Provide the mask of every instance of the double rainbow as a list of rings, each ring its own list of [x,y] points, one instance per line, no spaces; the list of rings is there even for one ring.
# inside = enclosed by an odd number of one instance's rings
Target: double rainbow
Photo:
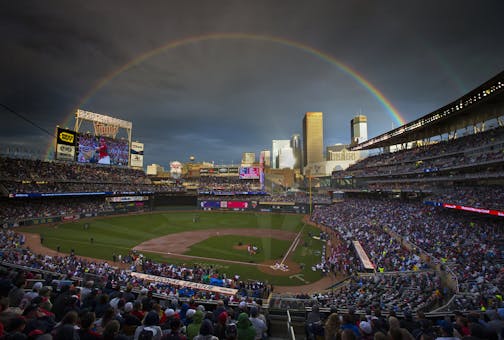
[[[274,43],[296,49],[314,56],[335,66],[341,71],[348,75],[365,88],[386,110],[393,120],[398,125],[402,125],[406,122],[399,112],[378,88],[377,88],[361,74],[347,65],[328,54],[305,44],[295,41],[273,36],[251,34],[239,33],[212,33],[202,35],[189,37],[169,42],[138,56],[99,79],[96,83],[83,97],[79,102],[76,108],[65,120],[62,126],[68,126],[74,116],[75,111],[83,106],[91,97],[108,83],[121,74],[127,71],[134,66],[139,64],[160,53],[186,45],[207,41],[220,40],[240,40],[261,41]],[[47,157],[54,147],[52,140],[48,148],[46,153]]]

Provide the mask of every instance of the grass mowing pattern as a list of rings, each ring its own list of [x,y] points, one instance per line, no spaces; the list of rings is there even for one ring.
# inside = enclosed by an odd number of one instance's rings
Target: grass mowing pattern
[[[24,231],[43,235],[45,246],[54,249],[59,245],[62,252],[69,253],[72,248],[79,255],[111,260],[113,254],[127,254],[131,248],[144,241],[166,235],[185,231],[209,229],[245,228],[276,229],[298,232],[302,226],[302,215],[286,214],[224,213],[220,212],[171,212],[167,213],[151,214],[101,218],[67,223],[55,226],[37,226],[21,228]],[[176,259],[170,259],[160,254],[144,254],[153,260],[174,263],[197,263],[217,266],[221,272],[225,272],[229,275],[239,274],[242,279],[264,280],[276,285],[299,285],[305,282],[295,278],[267,275],[254,266],[228,264],[197,260],[192,261]],[[314,240],[310,245],[313,249],[306,248],[301,241],[294,255],[294,260],[299,263],[305,263],[305,268],[302,273],[306,281],[313,282],[321,278],[321,273],[312,271],[310,267],[320,261],[320,254],[317,258],[312,252],[321,251],[321,241]],[[270,238],[264,238],[258,246],[262,246],[263,254],[275,258],[276,251],[281,247],[282,253],[289,248],[275,245],[277,241]],[[308,232],[318,235],[318,229],[307,225],[303,232],[303,240],[310,240]],[[208,248],[203,257],[219,257],[218,252],[211,253]],[[199,222],[193,224],[193,218],[196,214],[200,216]],[[83,227],[86,222],[91,226],[86,231]],[[267,250],[267,243],[271,241],[271,246]],[[226,245],[232,250],[232,245]],[[219,248],[205,245],[214,249]],[[239,236],[244,239],[249,237]],[[93,238],[94,242],[89,241]]]

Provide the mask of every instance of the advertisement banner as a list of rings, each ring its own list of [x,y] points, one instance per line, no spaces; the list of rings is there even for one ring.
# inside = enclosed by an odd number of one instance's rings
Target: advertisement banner
[[[234,295],[238,293],[238,289],[226,288],[227,287],[214,286],[206,284],[181,280],[164,277],[147,274],[132,272],[131,276],[139,278],[143,280],[149,281],[153,282],[166,283],[178,286],[185,287],[213,292],[228,295]]]
[[[62,144],[57,144],[56,153],[56,159],[58,160],[71,161],[75,160],[75,148],[76,147]]]
[[[220,201],[201,201],[200,204],[201,207],[204,208],[220,208]]]
[[[75,160],[75,156],[76,142],[77,140],[75,132],[71,130],[58,127],[57,130],[56,147],[56,151],[55,156],[56,160],[73,161]]]
[[[149,197],[147,196],[122,196],[120,197],[106,197],[106,201],[109,202],[130,202],[145,201],[149,200]]]
[[[78,220],[80,217],[80,215],[70,215],[66,216],[63,216],[61,217],[62,221],[69,221]]]
[[[504,211],[486,209],[471,207],[458,205],[443,203],[442,205],[444,208],[460,210],[473,212],[483,214],[489,214],[491,215],[503,217],[504,215]]]
[[[238,208],[242,209],[244,208],[248,208],[248,202],[242,201],[228,201],[227,204],[227,208]]]
[[[56,216],[55,217],[39,218],[30,219],[19,221],[19,225],[23,226],[36,225],[52,223],[60,222],[62,217]]]
[[[130,165],[133,167],[143,167],[144,148],[144,144],[142,143],[137,142],[133,142],[132,141],[131,146],[130,155],[131,153]]]
[[[375,268],[373,264],[370,260],[367,254],[364,250],[359,241],[352,241],[353,244],[357,254],[359,258],[365,269],[370,270],[374,270]]]

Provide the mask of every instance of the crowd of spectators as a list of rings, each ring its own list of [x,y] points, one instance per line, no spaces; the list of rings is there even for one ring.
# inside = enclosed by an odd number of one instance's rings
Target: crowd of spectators
[[[100,213],[111,212],[114,210],[111,204],[106,201],[104,197],[83,197],[78,198],[66,197],[68,198],[38,199],[33,199],[28,202],[18,199],[5,199],[1,201],[2,207],[0,210],[0,221],[1,225],[5,226],[9,224],[16,225],[25,220],[40,218],[46,218],[60,216],[67,216],[82,215],[95,216]]]
[[[327,194],[312,194],[310,198],[310,193],[302,192],[294,192],[296,193],[272,194],[268,196],[268,201],[275,202],[291,202],[307,204],[311,201],[314,204],[332,204],[332,198]]]
[[[321,312],[319,306],[315,305],[307,315],[306,326],[306,339],[313,339],[323,338],[328,339],[359,339],[363,340],[376,339],[396,339],[453,340],[460,339],[493,340],[502,339],[504,332],[504,308],[494,309],[481,313],[476,312],[465,314],[458,312],[451,316],[435,319],[428,319],[421,311],[415,315],[409,312],[399,317],[394,311],[390,311],[387,316],[383,314],[380,308],[370,308],[363,314],[356,314],[355,309],[351,308],[346,313],[340,313],[332,309],[328,315]]]
[[[12,313],[7,315],[17,318],[20,314],[27,320],[26,316],[34,309],[52,317],[51,325],[34,335],[50,333],[57,338],[58,321],[65,323],[69,311],[75,311],[79,318],[82,312],[95,314],[96,320],[103,320],[90,327],[101,335],[106,327],[104,319],[108,321],[116,319],[119,323],[117,331],[127,332],[123,327],[126,321],[123,312],[137,316],[133,330],[128,334],[123,334],[129,339],[138,339],[138,328],[148,322],[146,316],[154,310],[160,319],[154,323],[160,327],[164,323],[159,320],[179,313],[183,326],[187,326],[192,322],[185,319],[185,313],[192,308],[196,309],[194,301],[216,301],[222,300],[239,305],[240,312],[250,312],[251,323],[247,327],[256,323],[253,319],[257,317],[261,304],[261,298],[268,295],[271,288],[263,282],[255,281],[243,281],[237,276],[228,278],[212,267],[196,265],[188,266],[157,263],[139,255],[129,261],[131,266],[122,267],[102,261],[93,261],[80,258],[72,254],[53,256],[37,254],[24,246],[24,236],[10,229],[2,229],[0,233],[0,260],[6,265],[24,269],[14,276],[15,270],[2,271],[0,275],[0,294],[8,299],[0,303],[0,333],[12,333],[18,330],[3,313],[9,308]],[[135,272],[193,282],[210,283],[238,290],[237,294],[229,298],[214,292],[172,284],[162,283],[141,278],[131,274]],[[51,285],[53,277],[58,277],[57,283],[65,282],[69,284],[53,286],[53,297],[49,296],[51,289],[46,289],[44,299],[34,300],[43,285]],[[223,326],[234,321],[239,329],[238,314],[233,314],[231,309],[230,318],[223,318]],[[25,291],[27,278],[41,283],[33,286],[33,291],[29,292]],[[213,328],[218,320],[219,312],[211,318]],[[83,282],[81,289],[71,286],[72,282]],[[162,329],[163,333],[170,333],[170,323]],[[261,327],[260,339],[267,328]],[[83,326],[74,320],[77,330]],[[165,314],[161,310],[160,302],[164,304]],[[198,334],[199,326],[195,331],[191,338]],[[29,337],[32,329],[23,333]],[[131,292],[139,292],[138,297]],[[85,281],[91,277],[94,281]],[[249,310],[247,306],[254,306]],[[90,329],[88,324],[85,329]]]
[[[502,199],[492,200],[492,194],[496,193],[498,198],[504,195],[504,187],[494,181],[483,190],[475,193],[473,189],[453,185],[454,181],[465,181],[484,178],[491,179],[504,178],[504,126],[494,129],[450,140],[368,157],[351,166],[347,169],[333,174],[335,186],[341,189],[345,189],[344,179],[353,178],[353,184],[352,188],[374,190],[420,191],[432,193],[441,196],[447,195],[456,199],[458,204],[490,209],[503,209]]]
[[[339,309],[346,309],[355,308],[361,310],[378,307],[382,310],[399,312],[412,311],[428,311],[440,306],[444,302],[443,290],[440,278],[435,271],[425,271],[421,272],[409,273],[399,275],[377,275],[355,276],[351,277],[350,282],[337,289],[330,291],[313,295],[311,299],[317,304],[327,307],[335,306]]]
[[[436,191],[426,199],[436,202],[453,204],[486,209],[494,209],[504,211],[504,187],[498,186],[491,186],[471,187],[465,186],[452,190]]]
[[[126,269],[120,269],[113,268],[106,262],[93,262],[77,257],[73,254],[57,256],[52,256],[37,254],[22,246],[21,236],[10,229],[2,230],[0,241],[1,259],[5,262],[34,269],[50,271],[71,277],[84,277],[90,274],[96,275],[119,282],[123,286],[129,284],[135,287],[146,287],[163,296],[188,297],[196,297],[204,299],[211,299],[219,298],[218,294],[211,293],[198,289],[185,288],[172,284],[148,282],[143,279],[128,274],[129,271],[137,272],[179,280],[204,283],[217,285],[238,290],[238,295],[253,298],[262,298],[271,288],[263,282],[241,280],[239,276],[228,277],[211,266],[201,266],[197,265],[187,266],[153,262],[139,253],[134,256],[126,256],[120,261],[129,264]]]
[[[465,136],[455,139],[442,141],[413,148],[385,154],[381,154],[368,157],[351,166],[347,169],[348,173],[354,170],[369,168],[385,168],[388,166],[409,163],[414,163],[416,166],[419,161],[429,161],[439,159],[446,159],[453,156],[459,156],[465,153],[469,155],[477,155],[483,157],[484,154],[502,154],[502,143],[504,143],[504,126],[498,128]],[[419,164],[425,169],[426,165]],[[451,165],[459,165],[456,162]]]
[[[347,200],[342,204],[337,204],[319,208],[314,211],[311,217],[312,221],[330,228],[345,242],[346,246],[338,251],[345,250],[351,252],[345,256],[333,256],[335,266],[340,267],[345,266],[345,263],[339,263],[338,260],[347,262],[347,258],[354,258],[358,255],[349,250],[353,249],[352,241],[356,240],[360,242],[375,267],[380,271],[401,271],[418,270],[427,266],[422,261],[417,252],[411,251],[384,231],[383,227],[395,221],[397,214],[393,207],[386,209],[380,209],[380,202],[371,200]],[[351,271],[361,270],[360,266]]]
[[[335,247],[333,259],[335,268],[339,270],[343,268],[348,275],[362,270],[361,265],[354,260],[358,258],[350,244],[351,240],[358,240],[376,267],[389,271],[417,270],[428,265],[420,259],[424,254],[431,264],[439,263],[456,277],[459,291],[474,294],[481,305],[486,306],[496,295],[500,295],[504,286],[503,230],[498,219],[488,218],[475,218],[474,216],[423,205],[419,202],[406,202],[395,200],[348,199],[343,203],[315,210],[312,220],[337,232],[337,238],[342,243]]]
[[[200,176],[198,186],[198,192],[203,194],[214,191],[237,192],[261,191],[261,185],[259,179],[240,179],[237,173],[235,176]]]
[[[438,175],[437,173],[444,170],[449,170],[467,166],[480,165],[489,162],[502,162],[504,159],[504,154],[502,151],[479,150],[472,154],[467,154],[461,153],[448,156],[446,155],[441,155],[436,158],[424,159],[415,159],[411,161],[402,163],[395,163],[387,165],[378,165],[371,163],[366,167],[352,168],[348,168],[345,173],[337,174],[343,176],[350,175],[356,177],[368,177],[387,176],[392,175],[396,176],[403,175],[419,174]]]
[[[100,165],[96,164],[81,164],[69,162],[53,162],[36,160],[5,158],[1,157],[0,162],[0,189],[8,194],[31,193],[79,193],[102,192],[122,193],[126,192],[141,193],[168,192],[178,192],[185,191],[184,187],[180,185],[164,183],[154,185],[143,171],[124,167]]]
[[[171,299],[160,299],[153,295],[152,290],[135,293],[129,285],[125,290],[120,290],[110,281],[105,285],[98,285],[88,280],[82,287],[72,284],[57,286],[38,274],[27,271],[20,272],[12,271],[2,275],[0,293],[0,337],[7,339],[135,339],[262,339],[267,336],[269,323],[262,311],[260,300],[248,303],[244,300],[234,304],[225,299],[216,300],[214,305],[198,303],[195,299],[184,300],[175,298]]]
[[[72,162],[63,162],[22,159],[6,158],[2,157],[0,163],[0,178],[9,180],[32,181],[87,182],[131,183],[148,184],[149,180],[143,171],[126,167],[110,166],[91,164],[80,164]]]

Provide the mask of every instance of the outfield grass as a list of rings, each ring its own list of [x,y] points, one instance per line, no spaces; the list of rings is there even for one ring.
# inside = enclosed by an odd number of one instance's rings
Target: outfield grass
[[[284,214],[224,213],[216,212],[169,212],[163,213],[100,218],[62,224],[55,226],[36,226],[23,228],[23,231],[41,234],[44,238],[44,245],[55,250],[60,245],[60,251],[67,253],[72,249],[79,255],[111,260],[114,254],[127,254],[131,248],[144,241],[165,235],[194,230],[211,229],[245,228],[276,229],[297,232],[303,228],[303,240],[293,256],[296,262],[305,264],[301,279],[268,275],[253,266],[203,261],[191,261],[168,258],[164,255],[149,253],[144,254],[153,260],[175,263],[197,263],[213,265],[230,275],[238,274],[244,279],[266,280],[275,285],[295,285],[304,284],[302,280],[313,282],[321,278],[320,273],[311,271],[311,266],[320,261],[320,257],[313,254],[322,249],[322,243],[309,238],[308,232],[318,234],[318,229],[307,225],[303,227],[302,215]],[[252,237],[236,236],[210,238],[192,246],[189,254],[199,256],[230,259],[249,262],[249,255],[243,251],[232,249],[232,245]],[[286,252],[291,242],[268,238],[258,238],[253,242],[263,250],[253,260],[259,262],[268,259],[276,259]],[[196,214],[200,216],[199,222],[194,223],[193,218]],[[86,231],[83,226],[87,222],[91,226]],[[303,246],[306,240],[307,247]],[[94,242],[89,241],[92,237]]]

